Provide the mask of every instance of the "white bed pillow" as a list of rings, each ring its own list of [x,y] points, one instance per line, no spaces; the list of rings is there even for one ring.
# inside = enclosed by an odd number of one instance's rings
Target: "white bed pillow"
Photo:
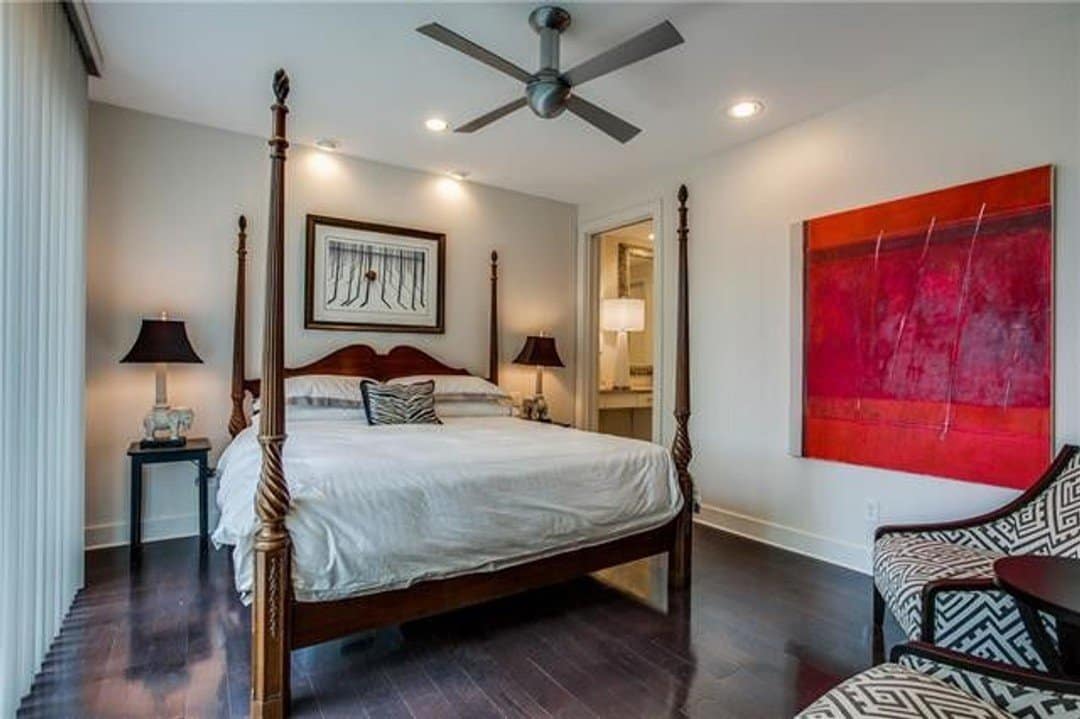
[[[369,378],[357,376],[327,375],[300,375],[284,379],[284,391],[287,404],[307,406],[363,408],[363,400],[359,384]]]
[[[498,400],[442,400],[436,399],[435,406],[436,414],[440,417],[480,417],[513,416],[513,407],[508,401]]]
[[[327,375],[300,375],[286,378],[284,382],[284,391],[287,407],[297,407],[360,410],[359,418],[363,418],[363,399],[360,389],[361,382],[369,378],[358,376]],[[254,414],[260,411],[262,399],[255,399],[252,408]]]
[[[367,426],[367,421],[364,408],[321,406],[293,405],[287,404],[285,408],[285,417],[287,422],[309,420],[332,421],[358,421]],[[259,405],[254,405],[252,415],[252,423],[257,425],[259,416]]]
[[[436,401],[510,400],[509,395],[496,385],[482,378],[470,375],[415,375],[390,379],[387,384],[411,384],[431,380],[435,382],[434,394]]]
[[[285,409],[286,422],[310,420],[329,421],[354,421],[366,426],[367,422],[365,412],[362,406],[358,408],[332,407],[293,405],[287,405]]]

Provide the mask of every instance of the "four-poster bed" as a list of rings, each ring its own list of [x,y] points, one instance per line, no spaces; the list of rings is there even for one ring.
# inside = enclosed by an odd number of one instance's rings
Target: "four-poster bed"
[[[283,458],[285,438],[285,378],[302,375],[345,375],[382,381],[418,375],[468,375],[468,371],[448,366],[415,347],[399,346],[382,355],[367,345],[350,345],[302,367],[284,367],[284,174],[288,78],[281,69],[274,76],[272,159],[261,380],[244,377],[245,219],[240,220],[230,431],[234,437],[245,430],[244,397],[247,392],[260,399],[258,443],[261,447],[261,464],[255,494],[256,527],[253,540],[252,671],[251,717],[282,717],[289,711],[289,651],[371,628],[400,623],[553,583],[656,554],[668,553],[669,587],[684,590],[690,582],[693,488],[688,466],[692,454],[688,431],[689,399],[686,187],[679,188],[678,267],[679,272],[675,410],[676,430],[669,467],[676,500],[663,524],[631,533],[615,533],[587,544],[507,565],[492,565],[447,577],[420,581],[408,586],[324,601],[299,601],[294,595],[294,573],[305,569],[294,565],[294,550],[286,519],[294,509]],[[498,382],[497,254],[491,253],[489,381]],[[568,432],[581,437],[597,435],[549,427],[551,432]],[[508,418],[523,428],[534,424]]]

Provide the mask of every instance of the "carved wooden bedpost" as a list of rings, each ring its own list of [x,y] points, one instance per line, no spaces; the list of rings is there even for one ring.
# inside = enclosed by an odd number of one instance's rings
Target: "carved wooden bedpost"
[[[497,290],[498,276],[497,272],[498,264],[498,253],[494,249],[491,253],[490,278],[491,287],[490,292],[489,329],[489,381],[497,386],[499,379],[499,352],[498,319],[498,305]]]
[[[244,400],[245,329],[246,261],[246,233],[247,221],[245,215],[240,215],[238,222],[237,266],[235,307],[234,320],[233,359],[231,390],[232,409],[228,425],[229,434],[234,437],[247,426],[243,405]]]
[[[289,80],[284,70],[278,70],[274,77],[273,134],[270,140],[272,162],[268,230],[265,315],[264,322],[260,425],[259,440],[262,450],[262,463],[255,508],[260,523],[255,540],[255,593],[252,611],[252,690],[250,712],[252,718],[278,718],[287,715],[289,699],[289,653],[290,649],[291,545],[284,521],[291,501],[284,472],[282,457],[285,436],[283,376],[284,372],[283,272],[284,254],[284,171],[286,156],[286,100],[289,90]]]
[[[689,327],[688,261],[687,246],[688,237],[687,208],[688,190],[683,184],[678,191],[678,228],[677,233],[678,251],[677,326],[676,370],[676,389],[674,415],[676,424],[672,452],[684,504],[677,523],[674,550],[669,557],[669,583],[672,588],[681,589],[689,586],[691,578],[692,532],[695,498],[692,478],[688,469],[692,456],[688,425],[690,414]]]

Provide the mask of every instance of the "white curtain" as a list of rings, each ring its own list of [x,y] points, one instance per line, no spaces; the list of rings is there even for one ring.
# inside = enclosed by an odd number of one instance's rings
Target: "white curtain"
[[[84,463],[83,400],[85,313],[84,259],[87,134],[87,80],[78,47],[59,3],[13,3],[0,1],[0,715],[12,717],[82,580]]]

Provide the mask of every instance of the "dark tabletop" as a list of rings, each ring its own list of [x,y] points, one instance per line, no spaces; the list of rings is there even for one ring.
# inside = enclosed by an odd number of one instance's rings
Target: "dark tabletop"
[[[1080,559],[1071,559],[1056,557],[1027,555],[1007,557],[997,560],[994,564],[995,579],[998,586],[1032,607],[1046,612],[1060,619],[1080,626]]]
[[[128,455],[137,454],[149,455],[173,453],[180,452],[194,452],[207,451],[211,449],[211,445],[208,439],[204,437],[189,437],[184,446],[167,446],[147,448],[140,447],[139,441],[132,442],[128,450]]]

